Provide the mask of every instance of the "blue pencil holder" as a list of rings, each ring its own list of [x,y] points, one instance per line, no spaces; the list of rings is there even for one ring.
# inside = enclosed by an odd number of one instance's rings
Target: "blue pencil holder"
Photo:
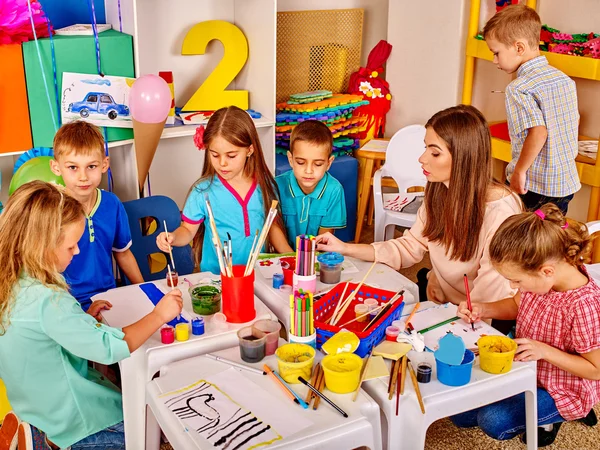
[[[467,349],[466,348],[463,360],[460,365],[450,365],[442,362],[436,359],[437,377],[440,383],[450,386],[460,386],[468,384],[470,380],[475,357],[473,352]]]

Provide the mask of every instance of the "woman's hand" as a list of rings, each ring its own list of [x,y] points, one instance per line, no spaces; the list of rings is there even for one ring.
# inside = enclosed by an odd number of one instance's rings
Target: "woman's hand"
[[[167,239],[167,234],[164,232],[160,232],[156,239],[156,243],[159,249],[165,253],[169,253],[171,249],[172,243],[174,239],[173,235],[174,234],[170,233]]]
[[[483,311],[484,305],[480,303],[476,302],[472,302],[472,311],[469,311],[466,300],[458,304],[457,311],[457,316],[463,320],[468,323],[475,323],[481,320],[483,315]]]
[[[95,300],[91,305],[86,312],[100,322],[101,318],[101,314],[100,314],[102,310],[108,310],[112,308],[112,304],[105,300]]]
[[[181,314],[182,309],[183,305],[182,292],[178,289],[173,289],[161,299],[154,309],[154,313],[160,317],[162,323],[166,323],[172,320],[177,316]]]
[[[516,351],[514,360],[527,362],[528,361],[536,361],[542,359],[546,359],[546,352],[548,348],[548,345],[538,341],[525,338],[514,339],[518,346]]]
[[[348,245],[337,238],[332,234],[333,233],[328,232],[323,234],[316,237],[317,251],[332,252],[336,252],[346,256]]]
[[[447,303],[448,301],[440,285],[436,275],[433,271],[429,271],[427,275],[428,280],[426,292],[427,298],[429,300],[439,304]]]

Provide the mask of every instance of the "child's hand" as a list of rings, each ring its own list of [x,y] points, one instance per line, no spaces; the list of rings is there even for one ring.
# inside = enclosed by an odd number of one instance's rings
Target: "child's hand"
[[[526,173],[522,173],[518,171],[514,171],[511,176],[510,183],[510,188],[518,194],[522,195],[526,194],[527,190],[525,189],[526,179]]]
[[[541,342],[529,339],[523,338],[514,339],[518,346],[516,351],[514,361],[536,361],[541,359],[545,359],[545,351],[548,346]]]
[[[164,252],[167,253],[171,250],[171,245],[173,241],[173,234],[171,233],[170,232],[167,240],[167,234],[164,232],[160,232],[156,239],[156,243],[159,249]]]
[[[101,314],[100,314],[102,310],[108,310],[112,308],[112,304],[105,300],[95,300],[87,310],[87,314],[89,314],[97,320],[100,321],[101,319]]]
[[[472,302],[472,311],[469,311],[466,300],[458,304],[457,311],[457,316],[459,317],[468,323],[475,323],[481,320],[482,317],[483,307],[482,303]]]
[[[163,323],[167,323],[173,319],[177,316],[181,314],[182,309],[183,305],[182,292],[178,289],[173,289],[161,299],[154,309],[154,313],[158,315]]]
[[[332,234],[332,233],[328,232],[323,234],[316,237],[317,251],[332,252],[337,252],[344,255],[347,247],[346,244],[337,238]]]

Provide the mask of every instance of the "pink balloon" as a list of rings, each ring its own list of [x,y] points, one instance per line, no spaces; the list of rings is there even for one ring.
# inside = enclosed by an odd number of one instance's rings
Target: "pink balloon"
[[[132,118],[137,121],[143,123],[159,123],[164,122],[171,108],[172,101],[170,87],[161,77],[151,74],[138,77],[131,87],[129,94],[129,106]]]

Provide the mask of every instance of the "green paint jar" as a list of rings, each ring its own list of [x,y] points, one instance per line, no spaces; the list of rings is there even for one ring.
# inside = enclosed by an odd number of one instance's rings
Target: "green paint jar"
[[[221,290],[217,287],[213,285],[201,284],[190,287],[189,292],[194,313],[201,315],[211,315],[220,311],[221,309]]]

